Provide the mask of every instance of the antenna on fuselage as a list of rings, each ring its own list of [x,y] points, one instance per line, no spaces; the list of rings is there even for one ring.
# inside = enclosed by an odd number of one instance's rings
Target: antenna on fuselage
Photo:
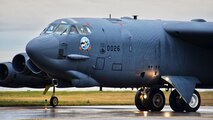
[[[133,19],[136,20],[137,20],[138,16],[139,15],[133,15]]]
[[[111,19],[111,14],[109,14],[109,19]]]

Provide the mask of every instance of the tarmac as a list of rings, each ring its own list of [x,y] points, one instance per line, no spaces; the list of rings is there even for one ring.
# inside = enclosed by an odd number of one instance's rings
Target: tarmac
[[[138,111],[135,106],[59,106],[55,108],[42,106],[33,106],[31,107],[0,107],[0,119],[3,120],[72,120],[70,119],[79,120],[159,120],[157,119],[165,120],[169,120],[173,119],[177,120],[181,120],[185,119],[190,120],[212,120],[213,118],[213,106],[201,106],[199,110],[196,112],[173,112],[169,106],[165,106],[163,110],[160,112],[146,112],[148,111],[142,112]]]

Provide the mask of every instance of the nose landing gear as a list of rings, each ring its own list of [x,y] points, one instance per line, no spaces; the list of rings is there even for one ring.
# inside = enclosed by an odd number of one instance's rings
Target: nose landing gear
[[[59,102],[58,99],[55,95],[55,84],[53,87],[53,92],[52,96],[50,100],[50,105],[53,107],[59,106],[58,105]]]
[[[45,95],[51,86],[52,88],[53,86],[53,92],[50,100],[50,104],[53,108],[54,107],[58,106],[59,101],[57,97],[55,95],[55,88],[58,84],[58,81],[55,79],[52,80],[52,85],[48,85],[46,86],[44,91],[43,94]]]

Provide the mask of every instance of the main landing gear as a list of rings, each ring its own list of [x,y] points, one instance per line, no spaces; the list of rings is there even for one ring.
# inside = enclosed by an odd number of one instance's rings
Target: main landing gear
[[[150,111],[148,110],[155,111],[161,111],[163,108],[165,104],[165,97],[163,93],[160,89],[152,88],[143,88],[139,90],[138,90],[135,96],[135,104],[137,108],[141,111]],[[180,112],[186,111],[187,112],[194,112],[198,110],[201,102],[199,93],[195,90],[191,99],[190,103],[188,104],[186,103],[176,90],[173,90],[170,95],[169,97],[169,101],[170,107],[171,107],[173,111]]]
[[[192,96],[191,101],[187,104],[179,94],[176,90],[173,90],[170,95],[169,99],[170,107],[171,107],[173,111],[180,112],[186,111],[187,112],[195,112],[199,109],[201,101],[199,93],[195,90]]]
[[[150,88],[151,89],[143,88],[145,89],[141,89],[138,91],[137,92],[135,96],[135,104],[137,108],[141,111],[149,111],[147,110],[156,111],[161,111],[163,108],[165,104],[165,97],[162,91],[158,89]]]

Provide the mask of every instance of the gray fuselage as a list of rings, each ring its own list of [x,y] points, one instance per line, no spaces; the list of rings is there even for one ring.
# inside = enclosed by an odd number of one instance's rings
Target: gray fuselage
[[[179,22],[164,21],[158,20],[144,20],[122,19],[89,19],[77,18],[73,19],[61,19],[52,23],[60,24],[61,20],[69,24],[80,24],[87,25],[92,31],[91,35],[70,34],[43,34],[28,43],[26,50],[28,50],[29,44],[37,45],[36,54],[31,54],[27,51],[28,54],[31,59],[39,68],[48,73],[55,78],[67,81],[74,79],[67,74],[67,71],[73,70],[78,71],[96,80],[101,86],[110,87],[134,87],[151,86],[157,84],[163,84],[161,81],[161,76],[167,75],[178,76],[193,76],[198,78],[201,83],[197,87],[213,88],[213,83],[211,73],[213,65],[213,50],[195,45],[171,35],[165,31],[165,26],[168,24],[174,24]],[[86,50],[82,50],[80,40],[84,37],[88,38],[90,43],[90,48]],[[77,60],[66,57],[73,54],[88,56],[90,58]],[[213,26],[213,22],[208,24]]]

